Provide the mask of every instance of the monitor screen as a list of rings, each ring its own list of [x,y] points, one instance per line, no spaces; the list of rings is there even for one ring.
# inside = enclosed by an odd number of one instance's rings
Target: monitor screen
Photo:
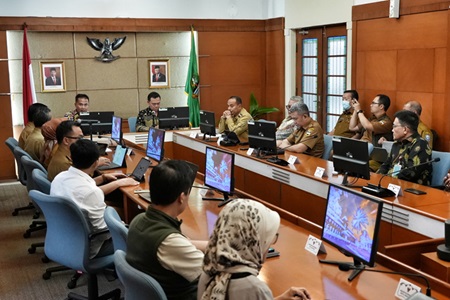
[[[229,194],[233,192],[234,188],[233,184],[234,168],[234,154],[219,149],[208,147],[206,147],[206,166],[204,180],[206,186],[213,188],[225,194]]]
[[[82,130],[84,135],[88,135],[92,133],[97,134],[104,134],[111,133],[112,122],[112,118],[114,114],[114,111],[94,111],[92,112],[88,112],[80,113],[79,118]]]
[[[118,144],[122,144],[122,118],[115,116],[113,116],[112,119],[111,135],[111,139],[113,140]]]
[[[249,147],[257,149],[257,156],[259,156],[260,151],[274,153],[276,153],[277,149],[276,136],[276,122],[271,121],[260,120],[256,121],[248,121],[248,135]]]
[[[366,194],[357,192],[353,190],[332,184],[330,184],[327,198],[327,202],[322,234],[322,240],[332,245],[346,255],[353,257],[354,262],[362,263],[370,266],[374,265],[377,249],[378,233],[381,221],[383,202]]]
[[[204,139],[206,135],[212,136],[215,136],[216,134],[215,116],[213,112],[201,110],[199,113],[200,113],[200,130],[204,135]]]
[[[151,158],[157,161],[159,161],[163,160],[164,156],[164,145],[165,131],[154,127],[149,127],[147,146],[146,152],[146,156]]]
[[[333,137],[333,160],[334,170],[340,173],[345,174],[343,183],[341,184],[347,185],[347,175],[353,176],[359,178],[370,179],[369,157],[368,142],[342,137]]]
[[[189,107],[172,107],[160,108],[158,112],[159,128],[164,129],[172,129],[189,127]]]

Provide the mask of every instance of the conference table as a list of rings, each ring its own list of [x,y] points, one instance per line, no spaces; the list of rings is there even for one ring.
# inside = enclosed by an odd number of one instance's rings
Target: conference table
[[[254,158],[238,146],[226,149],[235,154],[235,167],[236,191],[238,196],[253,198],[278,211],[282,217],[281,236],[276,246],[281,253],[280,258],[270,258],[265,265],[260,275],[277,295],[293,284],[310,288],[315,299],[369,299],[373,298],[392,299],[400,276],[365,272],[352,282],[347,282],[348,273],[340,271],[334,266],[320,264],[317,257],[304,249],[307,238],[310,234],[320,238],[326,195],[330,181],[339,184],[342,180],[342,175],[333,175],[332,162],[304,155],[285,152],[285,159],[294,154],[298,157],[299,163],[285,167],[271,164],[259,158]],[[389,255],[396,252],[397,248],[389,249],[390,245],[398,244],[397,240],[406,239],[407,243],[418,241],[442,241],[443,228],[436,233],[437,227],[443,227],[443,221],[450,216],[447,209],[437,209],[440,205],[444,208],[449,199],[445,192],[386,177],[382,184],[395,183],[405,188],[410,187],[424,190],[433,197],[426,197],[409,194],[390,199],[383,199],[387,208],[383,215],[385,222],[379,235],[387,235],[380,238],[380,243],[389,250],[379,251],[377,263],[399,271],[421,273],[428,277],[433,287],[443,294],[436,298],[445,300],[450,294],[450,284],[421,271],[413,262],[403,262]],[[201,185],[204,166],[204,153],[207,146],[219,147],[217,143],[204,141],[195,137],[195,131],[166,132],[166,156],[193,162],[200,166],[197,184]],[[217,203],[209,201],[202,201],[199,195],[204,189],[194,187],[188,209],[180,216],[183,220],[183,231],[190,237],[196,239],[206,239],[212,226],[211,216],[218,213]],[[134,192],[137,187],[121,188],[124,196],[124,221],[129,222],[137,214],[145,210],[149,203]],[[127,157],[127,172],[131,173],[137,162],[144,153],[145,139],[141,140],[142,134],[123,134],[127,144],[134,149],[136,154]],[[346,257],[329,245],[326,259],[349,261]],[[317,166],[325,169],[325,177],[319,178],[314,176]],[[428,228],[417,228],[416,217]],[[374,173],[370,182],[377,183],[380,177]],[[138,189],[148,189],[148,182],[143,182]],[[419,279],[413,281],[423,287]],[[411,260],[417,259],[416,255],[407,258]],[[367,182],[359,180],[358,184],[363,185]]]

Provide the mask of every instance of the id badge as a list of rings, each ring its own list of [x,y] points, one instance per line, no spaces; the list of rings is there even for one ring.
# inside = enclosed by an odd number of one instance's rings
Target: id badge
[[[397,164],[394,165],[393,171],[392,175],[396,177],[397,177],[397,176],[401,169],[401,165],[397,163]]]

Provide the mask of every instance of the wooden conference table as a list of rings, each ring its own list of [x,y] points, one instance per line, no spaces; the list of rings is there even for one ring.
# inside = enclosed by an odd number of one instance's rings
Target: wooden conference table
[[[308,156],[298,155],[301,163],[288,167],[279,167],[249,156],[237,148],[226,148],[236,154],[236,186],[244,195],[259,200],[280,213],[283,219],[280,234],[287,237],[280,240],[276,246],[282,257],[269,260],[261,274],[262,278],[268,282],[276,296],[291,285],[299,285],[314,289],[313,295],[315,299],[348,299],[346,292],[355,299],[394,299],[393,295],[400,276],[365,272],[357,279],[351,283],[347,282],[348,273],[339,271],[336,266],[320,265],[315,256],[303,249],[309,234],[320,237],[320,227],[323,217],[328,182],[340,183],[343,176],[333,176],[330,162]],[[208,238],[208,229],[213,225],[208,220],[208,216],[217,212],[217,203],[199,200],[199,189],[194,189],[191,197],[189,209],[182,215],[184,232],[192,238]],[[190,132],[173,132],[165,144],[167,156],[172,158],[185,159],[200,165],[200,173],[204,168],[204,150],[207,145],[217,147],[217,143],[207,143],[189,137]],[[442,202],[442,196],[433,203],[422,204],[420,196],[409,195],[386,201],[394,207],[422,216],[426,216],[429,220],[441,223],[446,218],[421,211],[420,207],[432,206]],[[135,188],[123,188],[125,217],[128,222],[138,213],[148,206],[147,202],[134,193]],[[386,245],[392,245],[393,235],[400,234],[408,239],[419,237],[429,239],[430,237],[395,224],[387,222],[388,232]],[[416,272],[407,265],[400,263],[379,252],[381,263],[397,270]],[[128,137],[129,144],[137,148],[136,155],[127,158],[128,167],[127,172],[131,172],[142,154],[139,150],[142,146],[135,145],[134,140]],[[340,260],[349,260],[329,245],[327,259]],[[265,176],[268,169],[273,173],[274,169],[282,174],[279,188],[274,183],[275,179]],[[319,179],[312,176],[317,166],[325,167],[328,177]],[[435,283],[431,282],[445,295],[450,295],[449,285],[442,282]],[[264,188],[259,191],[251,185],[261,186],[261,184],[274,190],[279,190],[281,194],[275,194]],[[384,178],[383,187],[396,179],[390,178]],[[141,183],[141,189],[148,189],[148,183]],[[380,178],[375,175],[371,181],[377,183]],[[284,174],[288,172],[291,176],[286,182]],[[414,188],[424,189],[428,188],[411,184]],[[283,199],[287,195],[290,201]],[[391,288],[379,288],[386,285]],[[442,296],[437,299],[448,299]],[[320,223],[314,220],[320,218]],[[427,190],[429,195],[434,193]],[[378,277],[381,285],[377,284]],[[402,188],[406,188],[401,181]],[[295,212],[300,209],[300,214]]]

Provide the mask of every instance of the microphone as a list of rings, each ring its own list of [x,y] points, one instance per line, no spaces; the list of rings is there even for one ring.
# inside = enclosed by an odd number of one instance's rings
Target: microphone
[[[155,121],[156,113],[155,111],[151,110],[152,120],[152,127],[156,127]]]
[[[363,267],[365,272],[366,271],[375,272],[392,274],[416,277],[422,278],[425,282],[427,286],[426,293],[427,296],[431,297],[431,288],[428,279],[424,276],[420,274],[409,273],[401,272],[389,271],[372,269],[368,269]],[[340,263],[338,266],[339,270],[344,271],[348,271],[351,269],[355,270],[360,269],[361,269],[361,267],[357,267],[353,265],[345,263]]]
[[[80,123],[78,124],[87,123],[91,124],[94,123],[99,123],[99,120],[91,119],[84,119],[78,118],[76,122]]]
[[[437,157],[429,161],[424,162],[417,165],[412,166],[402,169],[398,171],[392,171],[382,175],[382,176],[379,181],[378,186],[369,183],[368,186],[363,187],[362,190],[364,192],[382,198],[386,197],[395,196],[395,193],[390,190],[386,188],[381,187],[381,182],[383,178],[389,175],[391,175],[395,173],[399,173],[400,171],[407,170],[419,167],[420,166],[430,164],[434,162],[439,162],[441,158]]]

